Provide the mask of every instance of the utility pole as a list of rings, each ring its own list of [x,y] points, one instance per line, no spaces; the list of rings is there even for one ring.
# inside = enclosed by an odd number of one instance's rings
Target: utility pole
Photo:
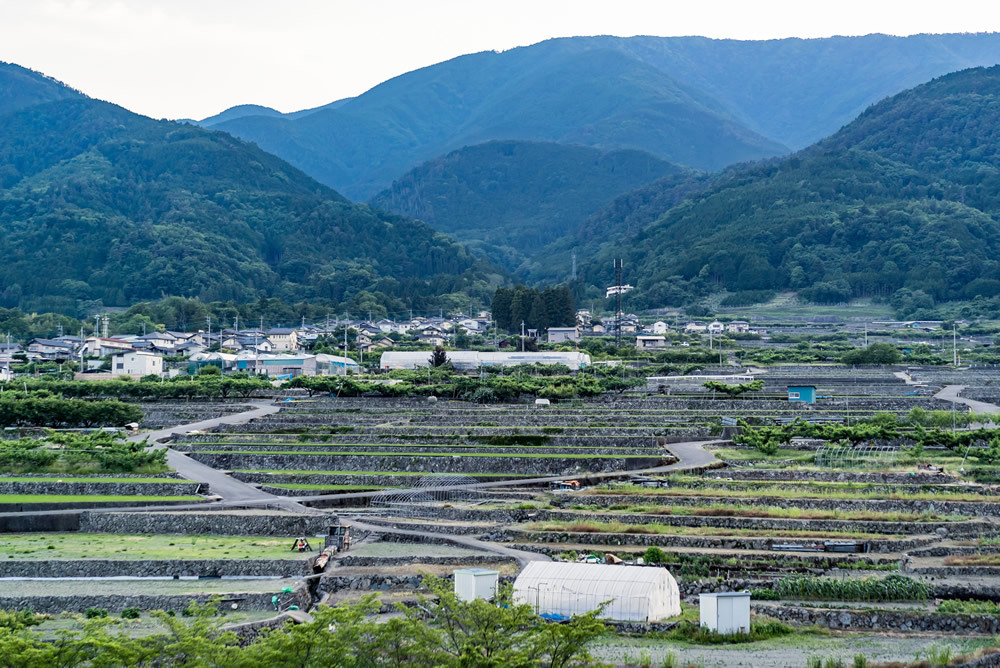
[[[953,321],[953,366],[957,366],[957,325]]]
[[[865,324],[865,329],[864,344],[867,349],[868,343],[868,326],[866,322]]]
[[[525,324],[522,319],[521,326],[521,353],[525,352]]]
[[[616,296],[616,347],[620,348],[622,344],[622,277],[623,259],[616,259],[614,262],[617,295]]]
[[[207,330],[207,340],[209,348],[211,347],[211,315],[206,316]]]

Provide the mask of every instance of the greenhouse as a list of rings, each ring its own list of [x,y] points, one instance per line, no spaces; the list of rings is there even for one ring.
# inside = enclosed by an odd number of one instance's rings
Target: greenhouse
[[[588,612],[599,607],[601,603],[608,602],[601,617],[607,619],[626,621],[655,622],[681,615],[679,590],[676,581],[666,568],[651,567],[557,562],[530,562],[514,582],[514,602],[532,605],[537,614],[568,617]]]

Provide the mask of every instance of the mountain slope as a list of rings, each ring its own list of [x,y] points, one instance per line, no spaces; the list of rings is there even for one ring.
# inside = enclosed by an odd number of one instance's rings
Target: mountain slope
[[[503,53],[480,53],[462,57],[392,79],[334,109],[326,109],[295,120],[257,116],[237,119],[214,126],[255,142],[354,198],[369,198],[414,165],[460,147],[497,138],[565,142],[604,148],[632,148],[651,151],[665,160],[711,169],[736,161],[749,160],[786,152],[783,146],[744,128],[708,95],[674,81],[669,74],[612,49],[579,49],[560,42],[551,42]]]
[[[894,37],[884,35],[760,41],[715,40],[698,37],[580,37],[556,39],[500,53],[476,53],[398,76],[339,106],[297,118],[290,114],[277,118],[246,116],[216,126],[251,140],[353,198],[369,198],[414,165],[466,145],[497,139],[557,141],[609,149],[623,147],[650,151],[666,160],[701,169],[717,169],[728,164],[786,153],[784,147],[801,148],[834,132],[874,102],[936,76],[977,65],[1000,63],[1000,34],[955,34]]]
[[[6,114],[40,103],[58,100],[80,98],[82,94],[45,75],[14,64],[0,61],[0,114]]]
[[[921,290],[935,300],[1000,295],[1000,209],[995,187],[998,162],[996,127],[1000,116],[1000,67],[959,72],[903,93],[872,107],[835,136],[790,157],[719,175],[707,189],[667,211],[665,215],[618,247],[605,249],[601,258],[583,269],[592,284],[604,285],[610,277],[611,256],[625,255],[629,280],[637,285],[634,306],[676,304],[722,287],[732,290],[793,288],[817,301],[840,301],[853,296],[887,296],[900,289]]]
[[[512,269],[547,244],[569,233],[590,215],[622,193],[661,177],[687,171],[645,152],[629,150],[605,152],[589,147],[552,143],[497,140],[464,148],[423,164],[407,173],[370,202],[374,206],[425,221],[433,227],[486,252],[491,258]]]
[[[276,295],[289,299],[323,298],[338,302],[365,290],[384,293],[377,300],[405,299],[425,305],[437,295],[473,288],[485,294],[494,270],[424,224],[356,205],[274,156],[229,135],[180,124],[152,120],[79,95],[34,105],[0,116],[0,222],[0,303],[72,311],[78,300],[101,299],[109,306],[165,295],[244,300]],[[0,85],[17,88],[20,68],[0,67]],[[60,97],[52,91],[37,97]]]

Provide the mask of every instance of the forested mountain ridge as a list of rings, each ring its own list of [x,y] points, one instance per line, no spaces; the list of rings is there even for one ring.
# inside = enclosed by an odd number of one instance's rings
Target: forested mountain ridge
[[[589,147],[557,143],[497,140],[466,147],[422,164],[395,181],[392,186],[371,200],[371,205],[424,221],[512,270],[548,244],[576,230],[586,218],[621,194],[662,177],[690,171],[662,160],[647,152],[632,150],[603,151]]]
[[[300,117],[245,116],[214,126],[252,140],[355,199],[368,199],[415,165],[466,145],[497,139],[515,139],[585,144],[603,149],[630,148],[650,151],[663,159],[699,169],[717,169],[732,163],[778,155],[806,146],[836,131],[875,101],[950,71],[1000,62],[1000,34],[953,34],[894,37],[885,35],[757,41],[717,40],[699,37],[577,37],[556,39],[499,53],[487,52],[463,56],[394,78],[337,107]]]
[[[351,197],[360,199],[372,197],[413,166],[458,148],[495,139],[516,139],[570,143],[606,148],[632,148],[651,152],[665,160],[707,169],[786,152],[787,148],[750,130],[732,118],[717,101],[695,89],[680,84],[667,73],[611,48],[569,48],[565,43],[554,41],[501,53],[486,52],[466,56],[397,77],[336,108],[323,110],[298,119],[246,117],[213,126],[258,143]]]
[[[227,134],[171,122],[153,120],[86,97],[43,77],[30,77],[24,86],[24,68],[0,65],[0,89],[20,91],[25,104],[0,116],[0,251],[5,261],[0,267],[0,305],[73,313],[80,303],[98,299],[115,306],[168,295],[247,301],[269,295],[291,300],[322,298],[335,303],[358,299],[425,308],[438,305],[440,296],[464,290],[487,297],[500,277],[496,269],[422,223],[352,203],[275,156]]]
[[[795,289],[808,299],[832,303],[856,296],[893,296],[896,301],[908,299],[929,307],[936,301],[1000,294],[1000,211],[995,186],[999,161],[997,127],[1000,120],[1000,67],[972,69],[948,75],[876,104],[835,135],[794,155],[715,175],[706,189],[667,211],[662,217],[617,247],[606,247],[599,258],[584,268],[586,279],[596,285],[608,284],[612,257],[625,255],[628,278],[637,285],[632,307],[684,304],[723,287],[728,290]]]

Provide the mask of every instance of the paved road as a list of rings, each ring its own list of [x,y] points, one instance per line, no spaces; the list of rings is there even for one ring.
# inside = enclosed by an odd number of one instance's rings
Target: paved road
[[[273,495],[233,478],[225,473],[190,458],[187,454],[176,451],[159,443],[172,436],[213,429],[225,424],[243,424],[253,419],[276,413],[280,410],[278,406],[268,401],[247,402],[255,407],[252,410],[136,435],[129,440],[140,440],[147,438],[158,447],[167,447],[168,453],[168,464],[183,477],[190,480],[209,483],[211,493],[221,497],[226,504],[238,505],[250,502],[276,505],[289,510],[309,512],[296,501]]]
[[[1000,406],[989,403],[966,398],[959,396],[959,393],[967,387],[963,385],[947,385],[934,395],[934,397],[943,400],[966,405],[975,413],[980,414],[989,414],[991,415],[1000,414]]]
[[[429,536],[461,546],[492,553],[516,559],[522,568],[531,561],[551,561],[551,558],[543,554],[527,551],[516,550],[494,543],[479,540],[470,536],[436,532],[399,529],[387,525],[377,524],[370,524],[359,518],[355,518],[351,520],[353,528],[376,533],[421,537]]]

